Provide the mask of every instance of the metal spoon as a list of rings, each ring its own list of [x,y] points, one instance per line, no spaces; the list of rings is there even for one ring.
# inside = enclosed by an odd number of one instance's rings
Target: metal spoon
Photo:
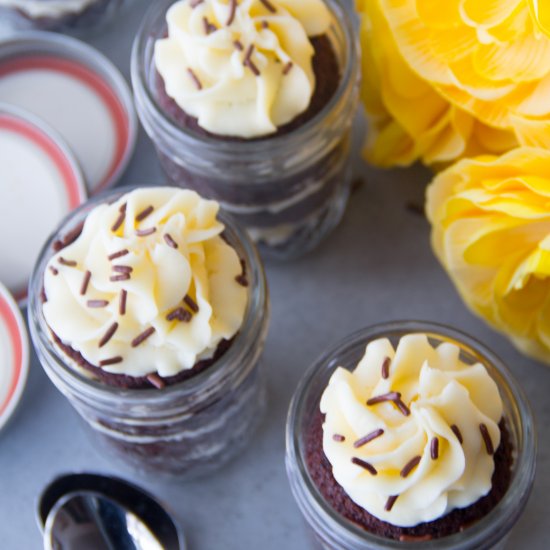
[[[183,534],[174,520],[154,498],[137,487],[117,478],[93,474],[72,474],[58,477],[43,492],[38,503],[38,519],[43,532],[45,550],[186,550]]]

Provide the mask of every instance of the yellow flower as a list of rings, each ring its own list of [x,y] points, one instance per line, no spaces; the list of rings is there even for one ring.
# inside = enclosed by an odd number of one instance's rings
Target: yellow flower
[[[507,334],[521,351],[550,364],[550,151],[536,148],[521,147],[500,157],[487,156],[462,160],[435,177],[427,192],[427,213],[432,226],[432,244],[438,258],[451,277],[462,297],[469,307],[496,328]]]
[[[550,2],[546,0],[355,0],[362,16],[361,39],[363,50],[363,98],[370,120],[371,130],[366,149],[367,159],[380,166],[407,165],[419,159],[428,164],[450,162],[462,157],[488,153],[498,154],[519,146],[550,147]]]

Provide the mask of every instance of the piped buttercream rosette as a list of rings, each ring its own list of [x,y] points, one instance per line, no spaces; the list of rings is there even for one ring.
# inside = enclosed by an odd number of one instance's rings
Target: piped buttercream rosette
[[[315,88],[315,78],[312,66],[314,50],[309,37],[326,34],[331,22],[330,12],[321,0],[204,0],[179,0],[167,11],[168,36],[157,41],[155,48],[155,65],[164,81],[166,92],[185,112],[196,118],[202,128],[215,134],[252,138],[276,132],[277,128],[291,121],[307,109]]]
[[[493,455],[500,443],[500,432],[498,424],[502,417],[503,407],[497,386],[481,363],[469,365],[460,360],[460,347],[445,342],[434,348],[424,334],[403,336],[395,350],[388,339],[373,340],[367,347],[365,355],[353,372],[339,367],[333,374],[321,400],[321,412],[325,414],[323,429],[323,451],[331,464],[334,477],[354,502],[376,517],[391,524],[406,527],[437,519],[454,509],[467,507],[489,492],[495,465]]]
[[[238,253],[222,237],[224,226],[217,218],[219,204],[203,199],[195,192],[170,188],[144,188],[125,194],[114,203],[97,206],[88,214],[79,236],[50,259],[44,278],[45,302],[42,309],[49,327],[60,341],[80,353],[87,362],[110,373],[139,377],[151,375],[169,377],[191,368],[200,360],[211,358],[221,341],[233,338],[243,323],[248,296],[246,278]]]

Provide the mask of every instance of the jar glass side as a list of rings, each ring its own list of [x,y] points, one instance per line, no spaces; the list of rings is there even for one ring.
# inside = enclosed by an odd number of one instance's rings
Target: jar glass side
[[[324,499],[310,476],[307,465],[305,442],[303,436],[313,413],[317,412],[320,398],[333,372],[339,365],[352,370],[362,357],[367,343],[378,338],[389,338],[394,345],[403,335],[411,333],[427,333],[433,343],[445,341],[459,344],[462,350],[461,359],[469,363],[481,361],[498,385],[504,405],[504,415],[514,451],[511,483],[503,498],[492,511],[461,533],[421,543],[423,548],[452,549],[457,550],[494,548],[501,544],[521,514],[530,494],[534,478],[536,454],[536,439],[533,417],[526,397],[501,360],[481,344],[466,334],[442,325],[412,321],[405,321],[371,327],[355,333],[325,354],[309,369],[299,385],[291,404],[287,421],[286,442],[286,465],[290,486],[297,503],[305,519],[324,549],[354,550],[392,548],[401,549],[409,543],[386,539],[370,533],[339,515]]]

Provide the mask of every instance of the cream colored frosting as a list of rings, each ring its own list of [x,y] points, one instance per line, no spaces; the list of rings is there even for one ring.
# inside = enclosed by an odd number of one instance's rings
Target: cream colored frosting
[[[387,338],[374,341],[367,346],[365,355],[353,372],[339,367],[333,374],[321,400],[321,410],[325,415],[323,449],[332,466],[334,477],[354,502],[379,519],[395,525],[406,527],[437,519],[456,508],[467,507],[489,492],[494,468],[494,458],[489,452],[479,425],[486,425],[493,449],[497,449],[500,442],[499,422],[503,412],[503,405],[496,385],[482,364],[468,365],[461,361],[459,346],[444,342],[434,349],[424,334],[404,335],[395,351]],[[395,400],[368,405],[366,401],[389,392],[399,392],[405,408],[401,411]],[[406,476],[402,475],[404,468],[415,458],[420,461]],[[351,462],[354,457],[364,461],[376,471],[375,476],[368,468]],[[436,437],[438,442],[437,458],[432,458],[433,442]],[[355,442],[369,435],[373,438],[362,446]],[[385,361],[389,376],[384,378],[381,371]],[[388,512],[388,498],[398,496]],[[462,444],[451,426],[456,426],[462,439]]]
[[[211,357],[222,339],[231,339],[238,331],[243,321],[248,294],[239,277],[242,273],[241,261],[235,250],[220,236],[225,227],[217,219],[219,204],[203,199],[193,191],[159,187],[138,189],[123,196],[111,205],[103,204],[94,208],[87,217],[81,234],[76,241],[53,256],[44,275],[47,300],[43,307],[45,318],[52,331],[65,343],[81,353],[87,361],[112,373],[140,376],[156,373],[166,378],[193,367],[198,360]],[[183,307],[186,320],[168,320],[166,316]],[[118,324],[116,331],[105,345],[99,346],[114,324]],[[139,336],[154,329],[153,333],[136,347],[132,345]],[[188,305],[182,301],[189,296],[198,307],[197,313]],[[126,291],[126,312],[121,314],[122,290]],[[100,362],[114,358],[122,358],[120,362],[104,365]],[[139,222],[135,219],[151,208],[152,212]],[[110,260],[109,256],[127,250],[127,254]],[[105,307],[94,307],[99,301],[109,302]],[[92,274],[85,284],[86,270]],[[123,217],[120,210],[125,203],[126,207]],[[123,218],[122,224],[116,229],[117,221]],[[129,277],[123,272],[131,270]],[[155,232],[147,235],[154,228]]]
[[[83,10],[98,0],[0,0],[0,6],[4,6],[19,9],[34,18],[41,17],[56,17],[68,13],[77,13]]]
[[[168,37],[157,41],[155,49],[155,65],[164,81],[167,94],[187,113],[197,118],[201,128],[216,134],[252,138],[272,133],[307,109],[315,88],[315,78],[312,66],[313,49],[309,37],[326,33],[331,23],[330,12],[322,0],[265,0],[238,0],[232,17],[232,2],[228,0],[180,0],[167,11]],[[211,26],[207,31],[205,24]]]

